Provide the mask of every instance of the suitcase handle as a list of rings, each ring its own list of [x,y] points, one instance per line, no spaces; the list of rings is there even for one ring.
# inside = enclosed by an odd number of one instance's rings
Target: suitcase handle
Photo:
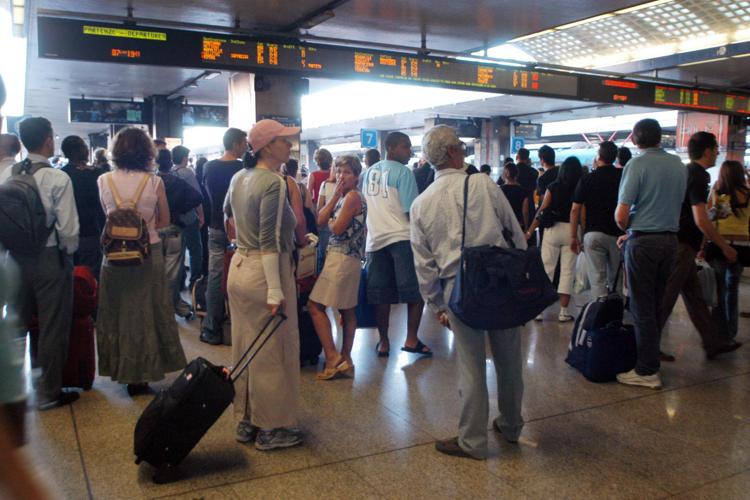
[[[228,373],[228,378],[233,382],[237,380],[249,365],[258,353],[281,325],[288,317],[283,313],[280,313],[275,316],[270,316],[265,324],[246,351],[242,355],[233,369]],[[246,360],[245,359],[252,350],[255,345],[269,326],[275,317],[279,317],[279,320],[261,343],[253,355]]]

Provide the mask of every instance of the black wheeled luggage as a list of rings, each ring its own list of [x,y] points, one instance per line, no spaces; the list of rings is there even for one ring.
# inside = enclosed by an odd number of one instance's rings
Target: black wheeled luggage
[[[137,464],[144,461],[158,468],[153,480],[158,483],[170,481],[174,469],[190,452],[233,400],[235,393],[233,383],[247,367],[286,318],[280,314],[274,327],[264,336],[275,317],[271,317],[232,370],[215,365],[200,357],[190,362],[181,374],[168,389],[161,391],[144,410],[136,425],[134,433],[134,450]],[[251,356],[250,353],[261,338],[264,338]]]

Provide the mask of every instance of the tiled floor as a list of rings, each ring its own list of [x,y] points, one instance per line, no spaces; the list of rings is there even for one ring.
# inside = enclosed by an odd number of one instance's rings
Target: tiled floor
[[[123,387],[102,378],[72,406],[41,413],[30,411],[30,443],[22,450],[39,477],[59,498],[148,498],[440,498],[444,497],[487,498],[749,498],[750,479],[750,320],[741,319],[740,339],[749,345],[716,361],[706,361],[697,336],[680,301],[669,325],[662,347],[678,356],[677,362],[663,365],[664,390],[660,391],[588,382],[563,362],[572,326],[557,324],[555,311],[549,311],[545,322],[529,324],[524,330],[525,384],[524,415],[527,421],[519,445],[508,444],[490,431],[491,457],[483,462],[446,457],[434,451],[434,440],[455,435],[459,410],[452,336],[426,315],[419,336],[436,351],[431,360],[397,351],[403,339],[404,308],[394,308],[391,358],[378,358],[373,354],[377,335],[374,330],[358,330],[354,353],[356,379],[316,382],[312,366],[302,369],[302,427],[306,435],[305,446],[267,454],[235,442],[231,412],[226,412],[181,466],[181,480],[167,485],[152,484],[150,466],[133,464],[133,424],[151,397],[129,398]],[[201,355],[217,363],[228,363],[229,347],[211,347],[198,342],[197,322],[181,323],[181,335],[188,359]],[[750,285],[743,283],[742,294],[747,297]],[[745,300],[741,310],[750,310],[750,300]],[[174,376],[154,386],[165,387]],[[495,393],[493,375],[490,390]]]

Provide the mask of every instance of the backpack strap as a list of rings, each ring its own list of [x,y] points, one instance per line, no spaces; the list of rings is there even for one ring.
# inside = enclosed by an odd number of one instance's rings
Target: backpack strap
[[[37,162],[35,163],[27,158],[22,161],[13,165],[12,168],[12,175],[28,174],[33,176],[35,173],[43,168],[53,168],[49,164],[41,162]]]
[[[149,179],[149,174],[144,174],[138,186],[134,197],[131,202],[134,208],[137,206],[138,201],[139,201],[147,183]]]
[[[115,204],[118,209],[123,205],[123,201],[120,197],[112,178],[112,172],[107,174],[107,183],[114,198]],[[139,200],[141,196],[149,177],[148,174],[144,174],[142,178],[137,187],[133,200],[130,201],[135,209]]]

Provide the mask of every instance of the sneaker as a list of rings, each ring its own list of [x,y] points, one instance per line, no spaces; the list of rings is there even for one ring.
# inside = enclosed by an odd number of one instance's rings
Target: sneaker
[[[237,427],[235,437],[237,442],[244,443],[252,442],[256,440],[258,434],[259,428],[246,421],[240,421]]]
[[[255,442],[255,448],[262,451],[267,451],[275,449],[279,449],[292,447],[302,443],[302,438],[299,432],[284,428],[277,428],[272,430],[259,430]]]
[[[200,341],[212,345],[218,345],[222,343],[222,339],[221,335],[215,335],[205,331],[200,334]]]
[[[80,398],[80,394],[75,391],[71,391],[67,392],[63,391],[65,392],[61,392],[57,399],[50,401],[44,402],[40,402],[37,407],[39,411],[44,411],[67,405],[71,404]]]
[[[574,317],[570,314],[566,312],[560,312],[558,316],[558,321],[562,323],[566,322],[570,322],[574,320]]]
[[[464,458],[468,458],[476,460],[481,460],[481,458],[475,457],[471,455],[465,451],[461,448],[458,442],[458,438],[454,437],[446,440],[438,441],[435,444],[435,448],[437,451],[447,455]]]
[[[633,369],[628,372],[618,374],[616,378],[618,382],[627,385],[640,386],[655,389],[662,389],[662,382],[658,373],[651,375],[640,375],[636,373],[635,369]]]

